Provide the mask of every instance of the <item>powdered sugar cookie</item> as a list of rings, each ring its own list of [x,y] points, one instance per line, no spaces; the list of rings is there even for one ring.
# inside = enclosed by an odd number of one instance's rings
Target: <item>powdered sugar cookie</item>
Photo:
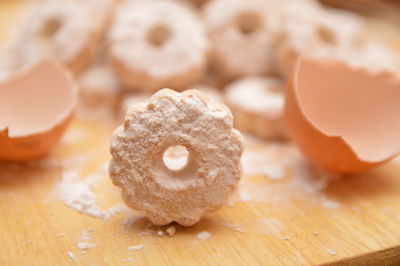
[[[212,104],[199,92],[192,90],[179,93],[166,89],[153,95],[149,103],[132,106],[128,111],[124,124],[114,132],[111,141],[111,153],[113,157],[109,168],[110,176],[114,184],[122,188],[124,201],[132,208],[145,211],[152,223],[163,225],[175,221],[185,226],[190,226],[198,222],[204,212],[217,209],[223,204],[228,193],[240,179],[241,173],[240,157],[243,151],[243,139],[239,132],[232,128],[233,124],[231,112],[225,106]],[[168,148],[177,145],[184,146],[188,153],[186,165],[179,169],[172,169],[168,167],[163,159],[163,155]]]
[[[119,81],[115,74],[109,66],[105,63],[99,63],[92,66],[85,71],[79,78],[79,83],[81,99],[83,104],[88,108],[107,108],[111,110],[115,110],[119,101],[121,92],[121,86]]]
[[[345,54],[350,54],[360,48],[362,41],[362,37],[365,31],[365,24],[360,17],[341,11],[333,11],[326,9],[307,9],[300,11],[293,9],[287,10],[285,5],[280,11],[280,19],[282,22],[278,27],[280,33],[276,43],[276,63],[277,71],[285,77],[300,56],[327,58],[343,58]]]
[[[268,73],[272,70],[273,62],[273,53],[272,48],[275,37],[274,26],[275,21],[267,12],[266,1],[260,0],[212,0],[204,7],[204,15],[210,35],[213,46],[212,55],[212,64],[216,71],[226,80],[249,75],[255,75]]]
[[[154,91],[166,87],[170,87],[177,90],[183,90],[201,78],[205,72],[209,47],[209,42],[201,22],[190,9],[171,1],[129,1],[119,7],[115,17],[114,23],[109,37],[110,47],[110,55],[115,69],[127,88],[136,90]]]
[[[268,139],[286,139],[286,133],[283,127],[283,123],[282,118],[283,114],[284,98],[282,84],[280,81],[272,78],[254,77],[250,77],[239,80],[228,85],[226,89],[226,102],[231,109],[235,120],[235,127],[244,132],[260,137]]]
[[[105,18],[87,3],[79,1],[58,1],[47,0],[38,3],[35,9],[31,15],[17,40],[16,46],[18,50],[20,64],[29,64],[38,60],[43,57],[52,57],[64,64],[74,72],[77,73],[89,64],[95,55],[98,43],[104,29]]]

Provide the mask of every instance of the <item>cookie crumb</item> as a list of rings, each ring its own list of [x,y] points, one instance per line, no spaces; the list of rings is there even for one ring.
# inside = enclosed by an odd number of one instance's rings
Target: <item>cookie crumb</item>
[[[77,261],[77,260],[73,252],[69,251],[68,250],[67,255],[72,261]]]
[[[176,233],[176,228],[175,226],[171,226],[166,229],[166,233],[170,236],[174,236]]]
[[[210,233],[206,231],[203,231],[197,234],[197,239],[200,240],[206,240],[210,238],[211,236],[211,234]]]
[[[128,250],[131,250],[136,251],[144,249],[144,245],[142,244],[139,245],[131,246],[128,247]]]
[[[77,245],[77,248],[82,250],[86,250],[96,246],[96,244],[90,243],[79,242]]]

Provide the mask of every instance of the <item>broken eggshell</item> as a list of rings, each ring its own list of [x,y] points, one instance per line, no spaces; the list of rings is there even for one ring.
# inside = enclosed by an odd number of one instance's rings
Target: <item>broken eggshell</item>
[[[40,157],[48,153],[50,149],[54,147],[61,137],[66,129],[72,116],[77,100],[77,89],[69,73],[63,67],[56,63],[48,60],[44,60],[27,68],[23,72],[19,73],[0,85],[0,160],[13,161],[24,161]]]
[[[312,162],[328,171],[347,174],[363,172],[391,159],[400,152],[400,82],[393,73],[385,72],[375,74],[362,69],[354,69],[343,62],[302,58],[298,61],[290,80],[286,91],[285,118],[287,128],[292,139],[300,149]]]

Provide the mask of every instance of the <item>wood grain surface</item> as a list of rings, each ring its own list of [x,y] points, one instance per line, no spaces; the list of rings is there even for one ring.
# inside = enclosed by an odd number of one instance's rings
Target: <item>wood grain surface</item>
[[[103,168],[109,160],[108,146],[110,134],[118,123],[102,118],[94,119],[76,118],[62,142],[48,158],[24,164],[0,163],[0,265],[320,265],[400,265],[400,160],[395,160],[367,174],[342,177],[327,176],[333,181],[327,181],[327,177],[306,164],[291,144],[266,143],[248,138],[245,157],[246,173],[227,206],[206,216],[199,224],[189,228],[176,227],[178,232],[173,236],[159,236],[166,228],[152,227],[140,213],[124,209],[107,219],[99,219],[79,212],[67,206],[67,202],[60,197],[60,187],[65,188],[62,176],[71,173],[78,173],[81,180],[96,176],[96,181],[92,187],[93,195],[100,210],[107,214],[105,210],[122,204],[119,190],[112,185]],[[21,1],[2,1],[0,3],[0,40],[5,41],[9,38],[9,28],[18,21],[18,6],[23,6]],[[271,167],[265,169],[265,174],[255,174],[261,169],[248,169],[252,160],[254,167],[284,165],[282,177],[272,173]],[[203,240],[197,236],[202,232],[209,232],[209,237]],[[85,250],[78,244],[94,244]]]

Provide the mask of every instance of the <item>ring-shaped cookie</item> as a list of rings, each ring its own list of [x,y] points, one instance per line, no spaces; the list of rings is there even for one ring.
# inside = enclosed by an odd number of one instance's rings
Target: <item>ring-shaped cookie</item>
[[[111,153],[113,157],[109,168],[110,176],[114,184],[122,188],[124,201],[132,208],[145,211],[153,223],[163,225],[175,221],[184,226],[189,226],[198,222],[204,212],[214,210],[222,206],[228,193],[238,182],[242,172],[240,158],[243,151],[243,139],[239,132],[233,128],[232,114],[226,106],[212,104],[201,94],[197,91],[193,90],[178,93],[168,89],[164,89],[152,96],[150,103],[135,105],[128,110],[124,125],[119,127],[113,134],[111,141]],[[170,170],[163,161],[163,154],[169,146],[181,145],[185,147],[189,154],[186,166],[179,170]]]

